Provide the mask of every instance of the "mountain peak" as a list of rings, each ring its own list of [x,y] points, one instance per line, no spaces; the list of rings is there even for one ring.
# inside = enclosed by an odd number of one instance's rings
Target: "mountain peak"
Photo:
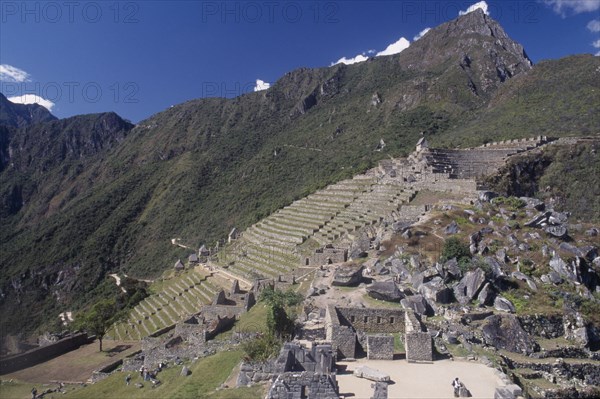
[[[480,8],[432,29],[399,55],[400,64],[412,70],[419,71],[445,71],[445,75],[462,76],[476,96],[488,95],[506,80],[531,69],[532,63],[526,54],[522,45],[510,38],[499,23],[484,13]]]
[[[0,125],[4,125],[14,127],[22,127],[41,122],[56,120],[57,118],[53,115],[44,107],[38,104],[20,104],[11,102],[7,97],[0,93]]]

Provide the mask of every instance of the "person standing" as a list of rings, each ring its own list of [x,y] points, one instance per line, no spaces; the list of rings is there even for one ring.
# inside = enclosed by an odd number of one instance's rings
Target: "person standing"
[[[454,391],[454,397],[459,397],[460,389],[460,388],[462,385],[462,384],[457,376],[452,382],[452,384]]]
[[[131,378],[131,374],[128,374],[125,379],[126,385],[130,385]]]

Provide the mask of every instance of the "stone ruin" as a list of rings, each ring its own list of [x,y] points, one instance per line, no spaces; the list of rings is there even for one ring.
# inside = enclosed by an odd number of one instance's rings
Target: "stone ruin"
[[[405,159],[393,159],[381,161],[379,165],[379,173],[391,180],[399,180],[410,185],[416,189],[426,189],[436,191],[446,191],[471,195],[475,195],[482,183],[481,178],[496,172],[505,165],[508,157],[539,147],[553,140],[545,136],[539,136],[533,138],[508,140],[499,142],[489,143],[481,147],[466,149],[442,149],[430,148],[426,140],[422,137],[417,144],[416,150]]]
[[[329,244],[324,247],[316,250],[314,254],[309,257],[305,259],[305,266],[318,266],[336,263],[342,263],[347,261],[348,255],[348,250],[341,248],[336,248],[331,244]]]
[[[179,323],[160,331],[160,336],[149,336],[142,339],[142,353],[138,356],[124,361],[124,371],[135,371],[143,365],[150,368],[155,367],[162,362],[171,362],[178,358],[183,359],[189,359],[207,354],[215,349],[211,347],[210,342],[216,335],[232,327],[241,314],[247,312],[255,303],[255,291],[244,292],[240,289],[238,281],[234,280],[228,293],[221,289],[215,296],[211,304],[203,307],[200,312]]]
[[[397,333],[404,337],[405,343],[406,356],[408,361],[426,361],[431,362],[433,358],[433,348],[431,336],[426,331],[414,312],[410,310],[366,308],[337,307],[333,305],[328,305],[326,315],[326,340],[332,342],[337,358],[354,358],[358,352],[366,352],[367,358],[372,359],[393,359],[394,349],[394,338],[391,334]]]
[[[285,343],[275,363],[274,371],[276,375],[267,395],[266,399],[339,399],[339,391],[336,379],[335,362],[335,354],[331,343],[319,343],[313,342],[310,350],[297,343]]]

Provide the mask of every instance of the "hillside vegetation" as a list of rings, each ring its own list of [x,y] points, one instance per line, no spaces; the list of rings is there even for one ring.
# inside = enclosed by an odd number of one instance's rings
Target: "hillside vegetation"
[[[167,109],[133,127],[113,114],[80,117],[0,130],[0,144],[12,154],[0,176],[1,267],[0,294],[1,328],[8,333],[30,332],[62,311],[79,309],[98,297],[118,292],[106,276],[109,271],[121,270],[134,277],[154,277],[188,252],[169,243],[176,236],[192,248],[224,238],[232,227],[243,229],[281,207],[332,182],[349,177],[377,164],[380,159],[407,155],[423,132],[434,145],[463,146],[514,137],[580,135],[597,135],[600,130],[598,56],[577,56],[543,63],[532,68],[521,46],[511,40],[497,23],[478,11],[437,27],[399,55],[376,58],[363,63],[316,69],[300,69],[286,74],[269,89],[231,99],[198,99]],[[26,308],[30,316],[27,320],[18,315]],[[60,145],[48,147],[47,138]]]

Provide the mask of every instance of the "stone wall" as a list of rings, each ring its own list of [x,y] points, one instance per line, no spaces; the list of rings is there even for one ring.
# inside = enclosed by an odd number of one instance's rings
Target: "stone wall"
[[[269,399],[339,399],[337,382],[334,374],[322,374],[310,372],[302,372],[300,373],[286,373],[280,374],[270,388],[266,398]]]
[[[564,322],[563,317],[559,315],[526,315],[518,317],[520,323],[523,328],[528,334],[549,339],[561,337],[565,335]]]
[[[0,359],[0,374],[5,374],[26,368],[43,362],[78,348],[82,345],[92,343],[96,337],[88,337],[86,333],[79,333],[45,346],[33,349],[23,353],[7,357]]]
[[[359,308],[337,307],[338,319],[342,325],[348,325],[353,327],[356,331],[360,331],[368,333],[402,333],[405,331],[404,320],[405,310],[372,308]]]
[[[348,358],[346,357],[354,358],[356,350],[356,334],[354,330],[351,326],[341,324],[336,309],[333,305],[329,305],[327,309],[326,318],[326,337],[327,341],[332,342],[338,358]]]
[[[391,335],[378,334],[376,335],[367,335],[367,358],[375,360],[377,359],[386,360],[392,360],[394,352],[394,337]]]
[[[424,361],[429,362],[433,361],[433,356],[432,339],[428,332],[413,331],[405,334],[405,344],[406,358],[408,362]]]
[[[406,358],[408,362],[425,361],[429,362],[433,361],[433,350],[432,339],[428,332],[423,331],[423,326],[413,311],[407,311],[405,315],[406,332],[405,337],[405,344]]]
[[[347,249],[335,248],[330,245],[323,248],[317,249],[313,255],[306,259],[305,265],[318,266],[335,263],[342,263],[347,261],[347,257],[348,253]]]

